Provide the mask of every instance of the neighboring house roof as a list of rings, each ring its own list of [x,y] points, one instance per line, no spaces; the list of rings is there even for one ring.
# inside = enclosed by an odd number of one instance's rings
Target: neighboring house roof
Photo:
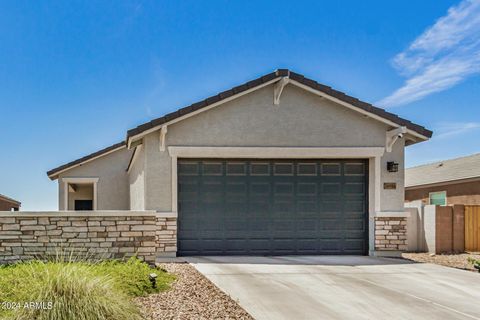
[[[127,131],[127,141],[132,137],[188,114],[207,107],[215,103],[259,86],[280,77],[287,77],[292,80],[296,81],[312,89],[317,90],[353,106],[390,121],[400,126],[404,126],[413,131],[427,138],[432,137],[432,132],[422,126],[413,123],[394,114],[345,94],[345,93],[335,90],[328,86],[319,83],[300,74],[291,71],[287,69],[278,69],[278,70],[241,85],[225,91],[180,109],[176,111],[143,124]]]
[[[22,203],[16,200],[6,196],[2,194],[0,194],[0,201],[3,201],[11,203],[15,205],[20,206],[21,204]]]
[[[472,155],[448,160],[446,160],[419,166],[406,169],[405,174],[405,187],[410,188],[435,184],[439,184],[462,180],[466,180],[480,178],[480,153]]]
[[[93,153],[76,160],[60,166],[51,170],[47,172],[48,177],[53,180],[57,178],[58,174],[64,171],[73,167],[78,166],[86,162],[91,161],[99,157],[115,151],[120,149],[125,148],[126,144],[124,140],[121,142],[117,143],[108,147]]]
[[[286,77],[304,87],[322,94],[362,112],[376,117],[392,124],[405,127],[425,140],[432,136],[432,132],[422,126],[413,123],[394,114],[345,94],[332,88],[307,78],[300,74],[291,71],[287,69],[279,69],[273,72],[205,99],[153,120],[138,126],[134,129],[128,130],[125,142],[118,143],[114,145],[84,157],[48,171],[47,174],[52,180],[57,178],[59,173],[106,154],[127,146],[132,138],[140,136],[157,129],[166,124],[174,120],[178,121],[182,117],[200,112],[216,104],[231,100],[237,95],[258,89],[268,84],[273,83],[281,78]]]

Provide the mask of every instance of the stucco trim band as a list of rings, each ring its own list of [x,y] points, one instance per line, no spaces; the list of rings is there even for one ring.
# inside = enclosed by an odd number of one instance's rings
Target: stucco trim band
[[[320,158],[364,158],[381,157],[384,153],[385,147],[193,147],[171,146],[168,149],[170,156],[180,158],[194,158],[198,157],[207,158],[269,158],[273,159],[278,158],[293,158],[297,159]]]

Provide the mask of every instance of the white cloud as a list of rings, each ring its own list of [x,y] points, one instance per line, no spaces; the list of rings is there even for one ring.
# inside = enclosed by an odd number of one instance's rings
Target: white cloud
[[[465,0],[456,6],[451,7],[446,15],[437,20],[435,24],[429,28],[413,41],[407,49],[394,57],[392,63],[399,73],[407,78],[404,85],[376,104],[387,107],[394,107],[418,100],[430,94],[448,89],[470,76],[480,72],[480,0]]]
[[[439,132],[433,136],[437,139],[441,138],[445,138],[465,133],[469,132],[476,129],[480,129],[480,122],[467,122],[463,123],[441,123],[436,126],[435,132]]]

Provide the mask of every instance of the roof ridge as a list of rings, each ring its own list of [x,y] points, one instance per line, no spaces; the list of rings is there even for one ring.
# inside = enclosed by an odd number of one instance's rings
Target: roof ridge
[[[478,152],[473,154],[461,156],[460,157],[452,158],[436,161],[430,162],[423,164],[417,165],[412,167],[406,168],[406,170],[413,169],[421,167],[430,166],[450,161],[458,160],[462,159],[476,156],[480,156],[480,152]]]

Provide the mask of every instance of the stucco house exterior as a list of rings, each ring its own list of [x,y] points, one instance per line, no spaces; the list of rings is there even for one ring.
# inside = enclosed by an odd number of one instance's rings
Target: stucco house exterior
[[[446,160],[410,168],[406,169],[405,177],[406,175],[405,198],[406,202],[420,201],[426,205],[432,204],[437,205],[453,205],[457,204],[470,205],[480,205],[480,153],[468,156]]]
[[[50,179],[59,181],[59,210],[154,210],[178,217],[176,252],[170,254],[179,255],[367,254],[395,252],[406,249],[404,197],[404,147],[430,139],[432,132],[416,124],[286,69],[280,69],[256,79],[129,130],[124,141],[49,171]],[[393,231],[399,231],[394,242],[384,236]]]

